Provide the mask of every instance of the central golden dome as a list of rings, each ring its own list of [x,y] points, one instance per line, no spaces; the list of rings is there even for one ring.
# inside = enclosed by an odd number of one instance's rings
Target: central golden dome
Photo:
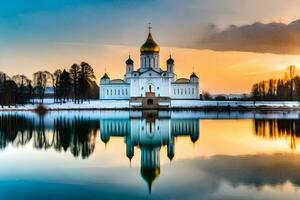
[[[155,42],[150,32],[149,32],[146,42],[141,46],[140,51],[142,53],[159,53],[160,49],[159,45]]]

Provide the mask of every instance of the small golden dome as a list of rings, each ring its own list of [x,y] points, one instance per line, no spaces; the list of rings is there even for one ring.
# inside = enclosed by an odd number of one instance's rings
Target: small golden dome
[[[141,46],[140,51],[142,53],[159,53],[160,49],[159,45],[155,42],[150,32],[149,32],[146,42]]]

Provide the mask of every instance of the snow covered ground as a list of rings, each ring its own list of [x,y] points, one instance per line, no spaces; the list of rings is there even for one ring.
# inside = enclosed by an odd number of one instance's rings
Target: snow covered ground
[[[69,102],[61,104],[59,103],[54,103],[52,99],[46,99],[43,104],[47,109],[52,110],[56,110],[60,109],[64,110],[79,109],[99,109],[100,107],[100,103],[98,100],[94,100],[89,102],[85,102],[81,104],[76,104],[73,102]],[[0,110],[4,111],[7,110],[33,110],[39,105],[37,104],[28,104],[24,105],[20,105],[14,106],[7,107],[9,106],[0,107]]]
[[[259,102],[247,101],[211,101],[189,100],[171,100],[171,108],[186,108],[184,109],[193,108],[216,107],[228,107],[237,108],[241,107],[248,108],[258,108],[262,107],[277,108],[281,108],[300,109],[300,102],[276,101],[263,101]],[[44,104],[45,107],[50,110],[89,110],[112,109],[128,109],[130,106],[128,100],[93,100],[80,104],[76,104],[71,101],[62,104],[58,103],[54,103],[53,99],[45,99]],[[34,110],[39,104],[28,104],[26,105],[20,105],[8,107],[9,106],[0,107],[0,111],[13,111],[17,110],[21,111]]]

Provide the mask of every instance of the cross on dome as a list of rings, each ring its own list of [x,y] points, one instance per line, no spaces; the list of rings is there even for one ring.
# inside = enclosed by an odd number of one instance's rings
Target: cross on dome
[[[148,25],[149,33],[150,33],[152,28],[151,23],[151,22],[148,23],[149,27]]]

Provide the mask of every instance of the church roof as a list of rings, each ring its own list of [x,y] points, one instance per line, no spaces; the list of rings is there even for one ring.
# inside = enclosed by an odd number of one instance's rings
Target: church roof
[[[130,55],[129,57],[126,61],[126,64],[129,65],[133,65],[134,63],[135,62],[131,59]]]
[[[107,74],[106,72],[101,79],[101,80],[104,79],[110,79],[108,75]]]
[[[198,76],[193,72],[190,77],[191,78],[198,78]]]
[[[188,83],[191,81],[188,79],[184,78],[180,78],[176,80],[175,83]]]
[[[120,79],[114,79],[109,82],[111,83],[125,83],[124,80]]]
[[[136,71],[136,73],[137,71],[140,75],[150,71],[153,71],[154,73],[161,74],[163,71],[160,69],[156,70],[152,68],[148,68],[148,69],[144,71],[140,71],[144,69],[141,68]]]
[[[159,53],[160,49],[159,45],[155,42],[152,36],[151,32],[149,32],[146,42],[141,46],[140,51],[142,53]]]
[[[168,60],[167,59],[167,64],[173,64],[174,62],[174,61],[171,56],[171,54]]]
[[[155,180],[160,174],[160,168],[143,168],[142,166],[141,171],[141,175],[143,179],[147,182],[148,186],[149,193],[151,193],[152,185]]]

